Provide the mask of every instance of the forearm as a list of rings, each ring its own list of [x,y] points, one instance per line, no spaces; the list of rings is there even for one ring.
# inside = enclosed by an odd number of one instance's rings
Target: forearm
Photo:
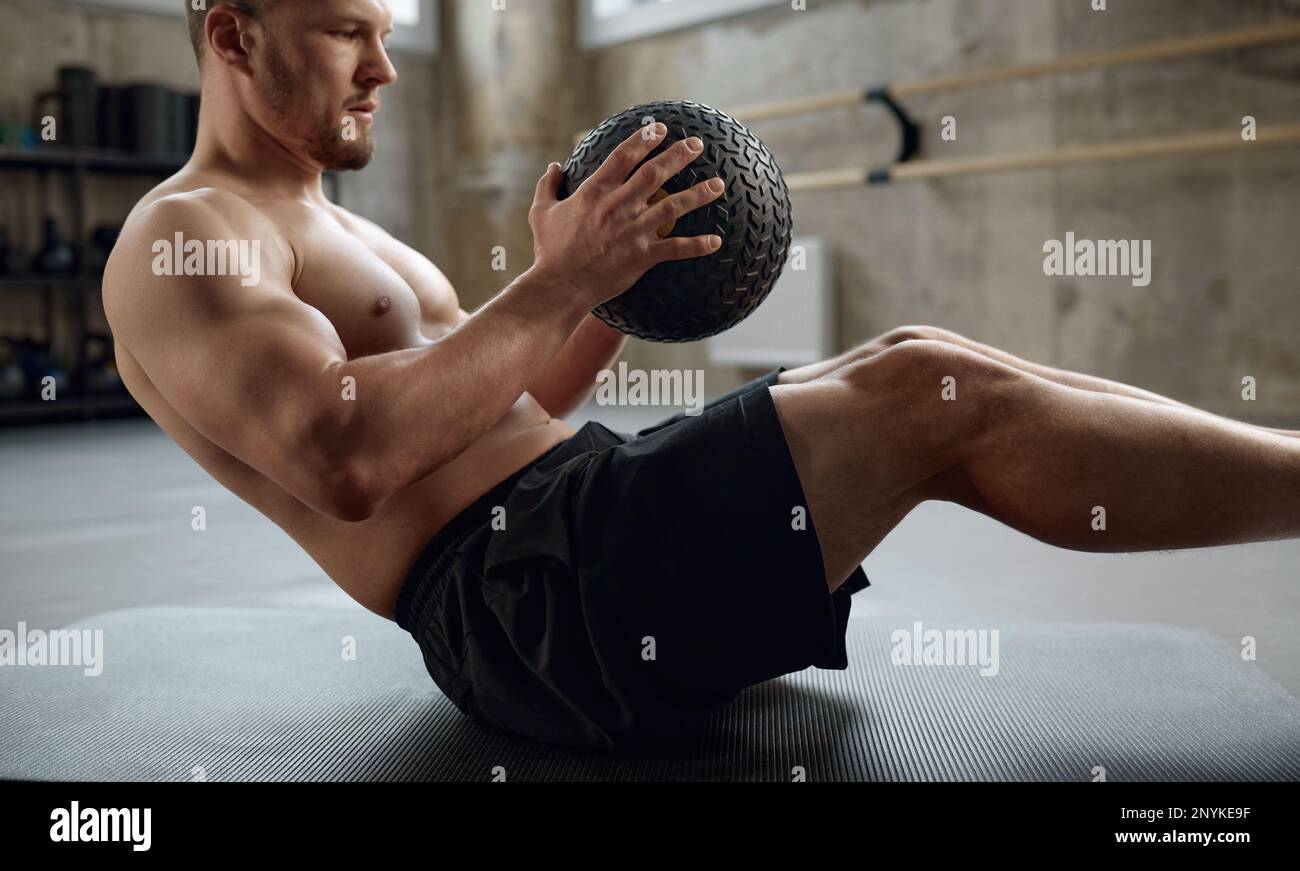
[[[328,374],[331,382],[337,380],[340,397],[351,384],[355,399],[343,399],[343,422],[333,435],[339,440],[334,451],[358,464],[368,491],[380,501],[402,487],[424,477],[460,454],[502,418],[560,350],[581,322],[584,310],[571,302],[572,297],[529,272],[520,276],[492,300],[433,345],[349,361]]]
[[[626,346],[627,336],[589,314],[543,372],[529,388],[529,392],[553,417],[562,418],[572,413],[590,398],[596,387],[596,379],[599,372],[611,367]]]

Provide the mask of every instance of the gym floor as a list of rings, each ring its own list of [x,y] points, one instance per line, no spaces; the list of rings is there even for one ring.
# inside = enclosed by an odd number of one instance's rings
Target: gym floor
[[[149,421],[132,420],[75,427],[43,427],[0,433],[0,563],[6,581],[0,585],[0,613],[22,615],[32,626],[54,626],[108,610],[163,605],[357,608],[281,530],[218,485]],[[1182,552],[1118,556],[1075,553],[1049,547],[960,507],[930,502],[916,511],[884,541],[865,565],[874,585],[854,598],[854,616],[895,616],[903,627],[917,619],[934,628],[996,626],[1011,621],[1160,623],[1209,631],[1237,647],[1245,635],[1255,638],[1259,666],[1300,697],[1300,641],[1291,616],[1300,612],[1299,541]],[[572,418],[576,425],[594,417],[615,429],[632,432],[664,417],[650,410],[588,407]],[[207,508],[208,530],[191,532],[189,514],[196,504]]]

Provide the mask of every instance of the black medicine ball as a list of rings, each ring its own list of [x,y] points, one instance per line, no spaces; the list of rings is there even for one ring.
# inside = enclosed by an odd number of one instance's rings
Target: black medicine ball
[[[664,122],[669,134],[645,160],[652,160],[679,140],[697,136],[705,143],[702,155],[666,183],[662,190],[670,196],[716,176],[727,184],[723,195],[677,220],[669,236],[720,235],[723,243],[718,251],[702,257],[656,264],[626,292],[596,308],[593,313],[607,324],[633,336],[657,342],[696,341],[723,332],[748,317],[769,294],[784,266],[792,238],[792,213],[787,186],[771,151],[743,124],[717,109],[689,101],[660,101],[635,106],[605,120],[584,138],[567,162],[560,192],[561,200],[595,172],[616,147],[647,123]]]

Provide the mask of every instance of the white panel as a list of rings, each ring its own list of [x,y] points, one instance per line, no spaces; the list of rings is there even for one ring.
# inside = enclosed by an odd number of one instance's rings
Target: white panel
[[[792,260],[795,249],[802,247],[805,257],[805,270],[794,270],[790,260],[769,296],[750,317],[734,328],[709,340],[709,356],[713,363],[752,367],[796,366],[821,361],[834,353],[834,296],[829,252],[824,240],[816,237],[797,237],[792,240]]]

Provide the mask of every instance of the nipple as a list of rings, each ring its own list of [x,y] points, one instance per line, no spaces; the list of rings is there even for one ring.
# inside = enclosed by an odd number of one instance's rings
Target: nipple
[[[372,307],[372,314],[377,317],[384,315],[390,310],[392,304],[390,297],[384,295],[377,298]]]

